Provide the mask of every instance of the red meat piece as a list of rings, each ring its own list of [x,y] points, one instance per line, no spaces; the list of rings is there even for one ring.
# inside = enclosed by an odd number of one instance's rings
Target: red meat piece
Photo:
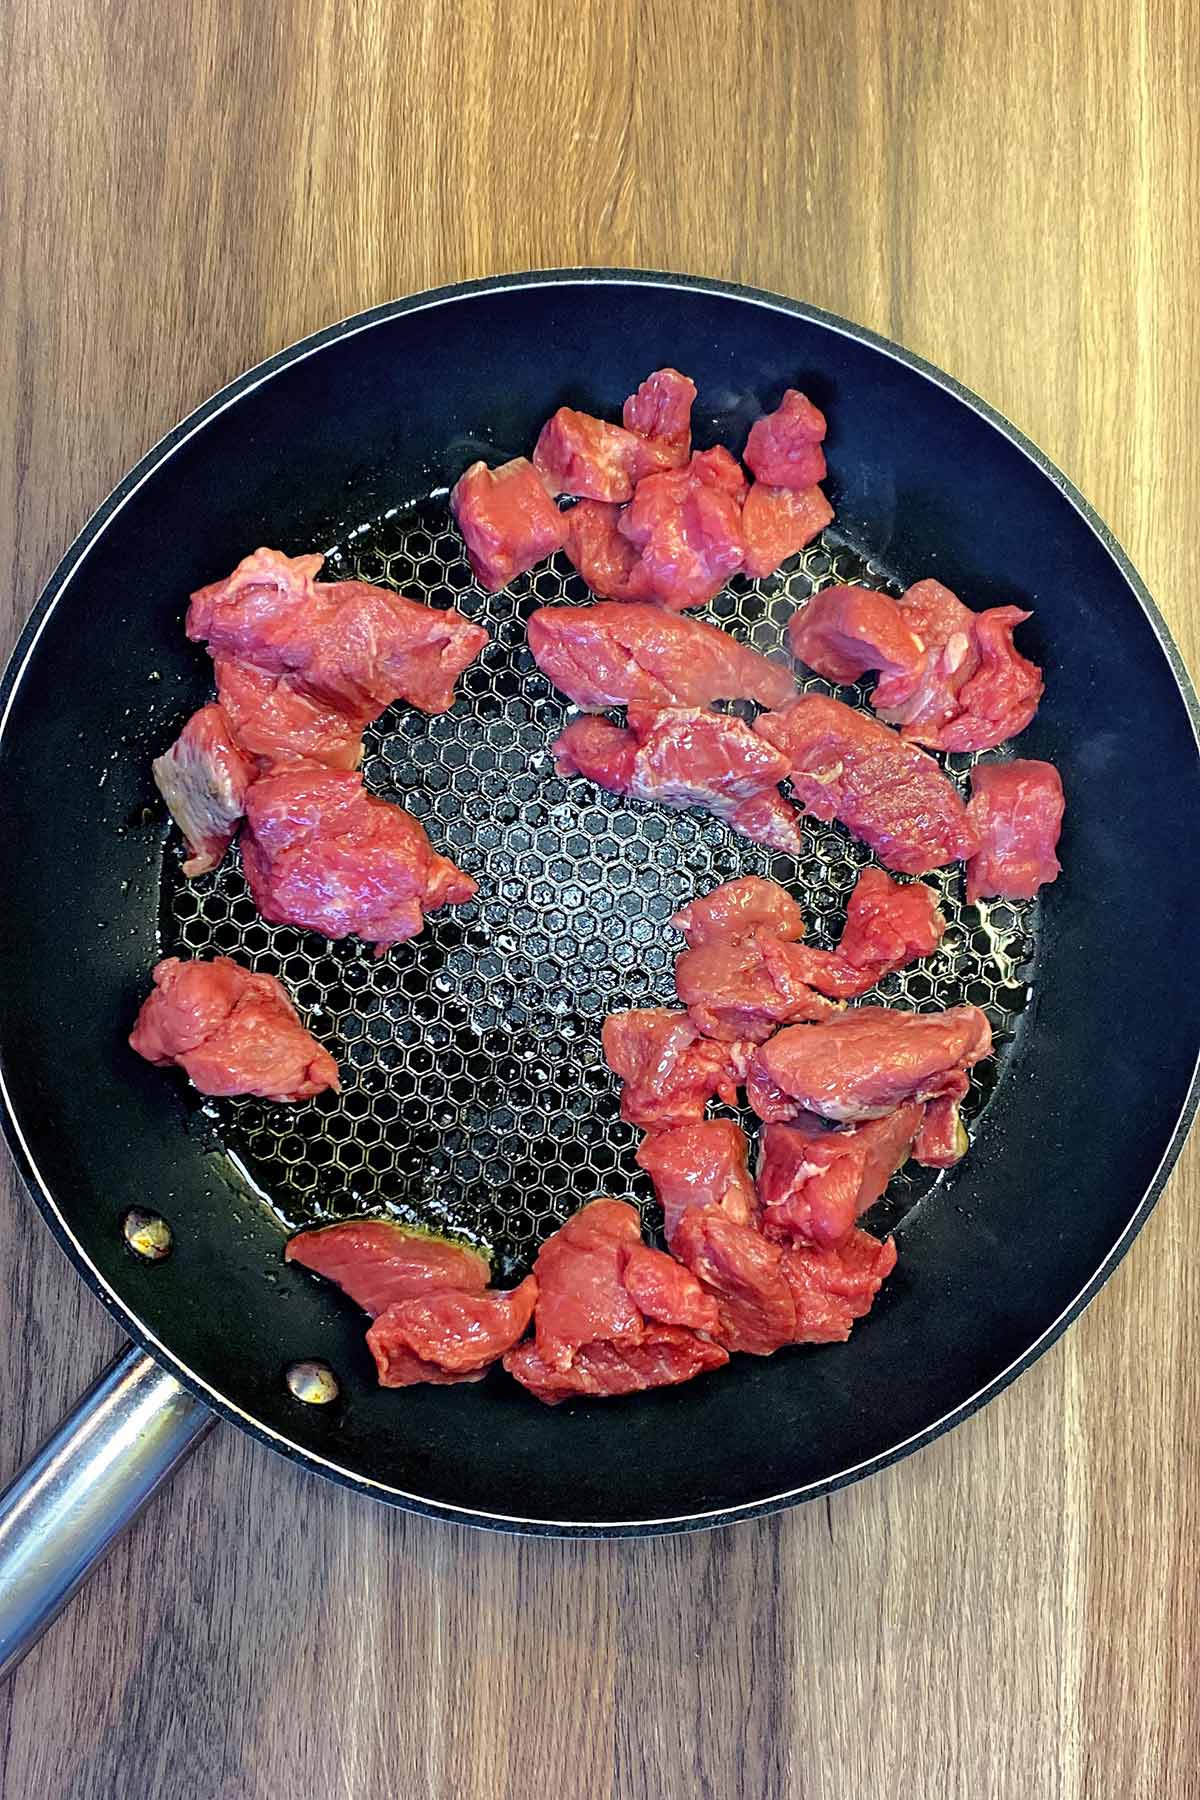
[[[819,992],[836,999],[850,999],[864,994],[888,973],[935,951],[946,927],[933,891],[919,882],[903,884],[894,881],[882,870],[871,866],[862,872],[850,899],[841,941],[835,952],[795,944],[784,951],[793,979],[806,982]]]
[[[282,984],[275,977],[246,970],[227,957],[186,962],[174,957],[161,960],[153,970],[154,989],[142,1006],[129,1040],[132,1048],[153,1064],[181,1066],[199,1092],[216,1096],[249,1095],[276,1101],[301,1101],[339,1085],[336,1061],[303,1026]]]
[[[423,1383],[445,1385],[482,1380],[488,1369],[522,1337],[534,1312],[539,1286],[532,1275],[513,1290],[480,1292],[450,1290],[399,1300],[378,1316],[367,1333],[367,1343],[376,1363],[380,1386],[394,1388]]]
[[[796,690],[790,673],[717,628],[699,621],[677,617],[659,607],[605,602],[587,607],[558,607],[537,609],[528,620],[529,646],[540,670],[579,707],[593,712],[628,704],[652,706],[705,706],[717,699],[754,699],[764,706],[781,706]]]
[[[743,459],[758,480],[769,485],[807,490],[825,477],[826,463],[821,445],[826,433],[826,420],[820,410],[798,390],[787,389],[776,411],[759,418],[750,429]]]
[[[677,1226],[673,1246],[676,1255],[716,1299],[720,1318],[716,1339],[728,1350],[766,1356],[795,1339],[797,1319],[791,1288],[783,1270],[783,1251],[749,1226],[737,1223],[718,1207],[686,1209]]]
[[[1016,650],[1012,639],[1015,628],[1033,615],[1014,606],[991,608],[975,616],[975,638],[979,659],[978,667],[957,693],[957,710],[952,718],[935,729],[909,723],[902,734],[935,749],[951,752],[981,751],[991,749],[1025,729],[1034,716],[1045,686],[1040,669]]]
[[[689,903],[673,916],[671,923],[684,934],[689,946],[694,949],[715,942],[734,944],[758,937],[759,932],[766,932],[783,940],[797,940],[804,936],[806,925],[800,906],[779,884],[759,876],[746,876],[725,883]]]
[[[969,1149],[969,1140],[960,1114],[959,1097],[952,1094],[931,1101],[925,1106],[922,1122],[911,1150],[912,1159],[925,1167],[948,1168],[959,1162]]]
[[[817,537],[832,522],[834,512],[822,489],[816,485],[806,488],[771,486],[756,480],[750,488],[742,510],[742,531],[745,548],[743,570],[750,577],[767,577]]]
[[[634,492],[634,470],[639,461],[640,443],[629,431],[588,414],[566,407],[559,408],[541,429],[533,455],[533,464],[550,495],[566,494],[606,502],[628,501]]]
[[[787,1027],[757,1050],[751,1066],[807,1110],[838,1122],[877,1118],[912,1099],[925,1100],[965,1092],[965,1071],[991,1052],[991,1029],[985,1014],[976,1006],[960,1006],[947,1011],[917,1014],[880,1007],[859,1007],[814,1024]]]
[[[934,761],[881,724],[829,697],[803,694],[780,711],[765,713],[756,722],[755,729],[789,758],[793,790],[802,805],[820,819],[836,818],[873,848],[888,868],[917,875],[974,853],[978,843],[961,798]]]
[[[759,938],[734,944],[715,942],[682,952],[675,964],[676,991],[694,1024],[710,1038],[761,1043],[781,1024],[822,1018],[834,1010],[829,1000],[813,990],[803,973],[797,973],[797,962],[806,971],[813,957],[823,954],[767,933]]]
[[[653,1324],[646,1327],[640,1340],[633,1345],[593,1344],[581,1351],[568,1369],[558,1370],[545,1363],[533,1342],[519,1345],[502,1359],[505,1370],[543,1402],[551,1406],[573,1396],[611,1397],[682,1383],[728,1362],[726,1350],[710,1340],[680,1326]]]
[[[628,1253],[622,1277],[626,1290],[645,1318],[661,1323],[714,1333],[719,1323],[716,1303],[691,1273],[672,1257],[643,1243]]]
[[[235,742],[228,717],[219,704],[209,704],[193,714],[170,749],[152,763],[155,782],[186,843],[188,855],[181,865],[184,875],[192,879],[218,866],[232,841],[244,812],[245,795],[255,773],[254,766]]]
[[[634,469],[634,482],[657,470],[685,465],[689,458],[691,439],[691,411],[697,392],[694,382],[669,366],[651,374],[623,404],[623,425],[639,439],[639,450]]]
[[[450,494],[450,507],[465,542],[471,567],[481,587],[495,592],[564,545],[567,523],[553,502],[532,462],[518,457],[493,470],[479,460],[465,471]]]
[[[764,1210],[763,1231],[775,1239],[827,1246],[842,1242],[857,1220],[883,1193],[891,1176],[907,1160],[925,1112],[920,1102],[910,1102],[890,1114],[849,1129],[831,1129],[814,1117],[802,1124],[768,1123],[763,1132],[756,1190]]]
[[[299,764],[265,776],[254,783],[246,798],[247,820],[241,839],[243,866],[257,909],[267,921],[294,924],[337,939],[353,933],[384,948],[411,937],[422,929],[425,911],[471,899],[478,884],[448,859],[435,853],[421,824],[401,807],[368,796],[356,775]]]
[[[680,1322],[684,1315],[714,1323],[714,1311],[694,1278],[642,1244],[637,1211],[626,1203],[600,1199],[584,1207],[541,1245],[535,1267],[539,1288],[533,1344],[520,1346],[503,1359],[507,1370],[549,1404],[573,1394],[618,1394],[681,1381],[725,1361],[725,1354]],[[672,1316],[667,1322],[658,1322],[652,1308]]]
[[[433,609],[386,589],[355,581],[320,583],[312,581],[323,560],[319,555],[290,558],[262,548],[243,560],[228,578],[193,593],[187,617],[187,636],[207,643],[213,659],[249,664],[268,675],[288,676],[313,699],[354,719],[372,718],[400,699],[428,713],[444,712],[452,705],[455,680],[487,643],[487,634],[453,609]]]
[[[883,671],[872,696],[872,706],[882,719],[904,728],[905,735],[935,731],[958,711],[958,693],[978,666],[979,656],[975,633],[976,617],[951,590],[935,580],[927,579],[910,586],[895,604],[905,626],[912,632],[920,648],[920,658],[915,667],[897,666]]]
[[[624,1286],[623,1273],[629,1253],[641,1245],[640,1219],[635,1208],[623,1202],[599,1198],[585,1206],[541,1244],[535,1266],[541,1293],[534,1321],[538,1356],[551,1368],[568,1368],[580,1348],[597,1341],[637,1343],[642,1335],[642,1315]]]
[[[679,810],[700,806],[750,838],[797,857],[803,852],[803,842],[795,811],[777,790],[789,769],[785,758],[772,750],[739,718],[702,709],[629,709],[629,728],[623,730],[603,720],[588,717],[568,725],[553,747],[559,774],[579,773],[612,792]]]
[[[788,640],[793,657],[829,680],[841,684],[853,683],[870,670],[893,682],[916,681],[923,667],[924,649],[894,598],[872,589],[838,584],[817,592],[788,621]]]
[[[981,897],[1032,898],[1041,885],[1054,881],[1062,868],[1055,854],[1065,807],[1061,778],[1054,765],[1039,760],[1016,760],[975,765],[971,773],[971,797],[967,814],[979,838],[979,850],[967,864],[967,900],[974,902]]]
[[[897,1257],[894,1239],[880,1241],[857,1228],[834,1246],[794,1246],[784,1250],[782,1267],[796,1307],[796,1334],[793,1341],[804,1343],[842,1342],[849,1336],[854,1322],[869,1312],[881,1283],[894,1269]]]
[[[218,659],[214,669],[219,699],[240,746],[263,770],[298,761],[312,761],[334,769],[354,770],[362,757],[362,733],[372,714],[350,715],[314,700],[292,677],[269,675],[247,664]]]
[[[633,499],[619,521],[619,530],[640,552],[638,578],[648,597],[674,612],[708,603],[743,564],[744,548],[741,530],[741,471],[726,452],[711,451],[693,457],[686,467],[648,476],[639,483]]]
[[[785,1092],[767,1073],[757,1059],[752,1059],[747,1070],[745,1084],[747,1103],[761,1121],[770,1123],[792,1121],[801,1116],[805,1110],[799,1101]]]
[[[620,507],[583,499],[565,515],[567,523],[566,555],[591,590],[603,598],[616,601],[636,601],[647,597],[639,552],[619,530]]]
[[[401,1302],[420,1299],[448,1290],[479,1295],[487,1288],[491,1269],[486,1254],[471,1246],[384,1218],[362,1218],[304,1231],[289,1239],[284,1257],[337,1284],[355,1303],[375,1318]]]
[[[629,1123],[651,1131],[701,1120],[708,1101],[716,1095],[729,1104],[735,1104],[738,1083],[743,1079],[750,1046],[734,1043],[714,1043],[703,1037],[684,1012],[665,1009],[633,1009],[609,1015],[602,1028],[603,1053],[608,1066],[623,1082],[621,1115]]]
[[[744,1132],[731,1120],[712,1120],[680,1126],[645,1137],[637,1152],[636,1161],[649,1174],[664,1215],[667,1242],[674,1248],[676,1232],[684,1213],[694,1208],[715,1207],[739,1224],[752,1224],[757,1211],[757,1199],[747,1166],[748,1148]]]

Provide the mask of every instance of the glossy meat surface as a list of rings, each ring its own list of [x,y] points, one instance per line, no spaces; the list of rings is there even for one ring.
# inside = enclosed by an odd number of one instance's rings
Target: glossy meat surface
[[[851,895],[840,943],[834,952],[798,944],[786,952],[792,976],[834,999],[859,998],[887,974],[937,950],[946,926],[933,890],[920,882],[898,883],[873,865],[863,870]]]
[[[974,853],[976,837],[959,794],[931,757],[902,740],[894,731],[833,699],[818,695],[802,695],[781,710],[760,715],[754,728],[788,757],[793,788],[802,805],[820,819],[839,819],[853,834],[867,843],[890,869],[919,875]]]
[[[193,714],[170,749],[152,762],[154,780],[189,851],[181,867],[186,877],[193,878],[216,868],[228,850],[244,812],[246,793],[256,770],[235,740],[229,717],[220,705],[210,703]]]
[[[831,681],[842,685],[858,681],[866,672],[877,671],[895,680],[916,679],[923,665],[923,648],[892,596],[867,588],[837,584],[817,592],[788,621],[789,648],[795,659]]]
[[[787,1026],[756,1051],[752,1067],[809,1111],[837,1122],[876,1118],[911,1100],[926,1100],[965,1092],[965,1071],[991,1052],[991,1030],[985,1014],[975,1006],[959,1006],[946,1011],[919,1014],[882,1007],[858,1007],[815,1024]]]
[[[757,1211],[755,1188],[748,1171],[748,1147],[743,1130],[731,1120],[711,1120],[679,1126],[647,1136],[637,1150],[636,1161],[649,1174],[664,1217],[667,1242],[674,1248],[675,1236],[683,1214],[694,1208],[715,1207],[739,1224],[752,1224]]]
[[[731,457],[719,462],[716,451],[693,457],[686,466],[647,476],[638,484],[632,500],[619,519],[619,530],[641,554],[636,576],[645,598],[676,612],[707,603],[744,564],[744,546],[741,528],[741,474]]]
[[[397,1304],[447,1290],[480,1295],[488,1288],[490,1265],[487,1256],[468,1245],[384,1218],[360,1218],[304,1231],[289,1239],[284,1258],[334,1282],[361,1308],[375,1318]]]
[[[702,1120],[706,1104],[716,1095],[730,1104],[736,1103],[737,1088],[743,1077],[751,1046],[738,1043],[716,1043],[703,1036],[685,1012],[666,1009],[634,1009],[610,1014],[602,1028],[603,1053],[608,1066],[622,1081],[621,1113],[628,1123],[653,1131]]]
[[[702,709],[630,709],[630,727],[625,730],[599,719],[587,718],[570,723],[553,747],[559,774],[579,773],[610,791],[676,809],[702,807],[754,840],[797,857],[804,847],[795,810],[779,792],[778,785],[788,772],[787,761],[738,717]]]
[[[251,972],[226,957],[185,962],[173,957],[160,961],[153,971],[154,989],[142,1006],[129,1040],[132,1049],[154,1064],[180,1066],[200,1092],[216,1096],[250,1095],[280,1102],[301,1101],[339,1085],[336,1061],[304,1027],[282,984],[274,976]]]
[[[714,942],[735,943],[754,938],[761,930],[784,940],[797,940],[805,936],[806,924],[801,908],[789,893],[777,883],[766,878],[750,875],[729,881],[688,903],[673,916],[671,923],[684,934],[690,949]]]
[[[372,713],[349,714],[314,700],[293,677],[269,675],[247,664],[217,658],[214,669],[219,700],[239,744],[260,771],[299,761],[312,761],[334,769],[355,770],[362,759],[362,733]]]
[[[469,900],[476,891],[475,881],[434,851],[421,824],[401,807],[368,796],[357,776],[307,765],[279,770],[256,781],[246,797],[247,817],[241,840],[244,870],[258,911],[269,921],[295,924],[337,939],[352,933],[383,947],[412,937],[423,928],[424,911]]]
[[[679,1382],[725,1361],[724,1353],[693,1330],[690,1320],[706,1328],[717,1321],[712,1301],[686,1270],[642,1243],[638,1213],[629,1204],[600,1198],[584,1207],[543,1243],[534,1268],[539,1288],[533,1343],[520,1346],[504,1358],[504,1367],[548,1404],[573,1394],[616,1395]]]
[[[383,588],[356,581],[318,583],[313,579],[323,560],[319,555],[290,558],[262,548],[243,560],[228,578],[193,593],[187,619],[188,637],[206,642],[213,660],[248,664],[267,675],[288,676],[318,703],[356,718],[372,718],[399,699],[432,714],[452,706],[456,677],[474,660],[487,640],[487,634],[453,609],[434,609]]]
[[[469,562],[481,587],[495,592],[562,546],[566,538],[565,519],[554,504],[537,470],[527,458],[516,458],[493,470],[479,460],[466,470],[451,491],[450,508],[466,544]]]
[[[882,1195],[892,1174],[905,1162],[922,1123],[924,1108],[919,1102],[909,1102],[894,1112],[851,1128],[831,1129],[814,1117],[802,1124],[768,1123],[762,1133],[756,1187],[763,1209],[763,1231],[777,1240],[828,1246],[842,1242],[858,1218]]]
[[[776,486],[757,481],[752,483],[743,506],[741,523],[744,546],[743,570],[749,577],[764,577],[773,573],[782,563],[805,547],[832,522],[835,512],[818,484],[807,488]]]
[[[730,944],[716,941],[682,952],[675,964],[676,991],[694,1024],[710,1038],[761,1043],[780,1025],[823,1018],[834,1011],[831,1001],[813,989],[808,980],[813,958],[825,954],[766,933],[757,939]]]
[[[423,1383],[442,1385],[476,1381],[522,1338],[532,1318],[538,1294],[537,1278],[530,1276],[513,1290],[466,1291],[461,1289],[431,1292],[395,1302],[379,1315],[367,1332],[367,1344],[375,1361],[380,1387],[397,1388]]]
[[[622,419],[625,428],[641,440],[643,447],[637,470],[637,480],[656,469],[683,465],[689,460],[691,441],[691,413],[697,390],[690,378],[670,366],[652,372],[624,402]]]
[[[705,706],[717,699],[753,699],[765,706],[780,706],[796,691],[792,674],[710,624],[673,615],[661,607],[603,602],[587,607],[545,607],[533,612],[528,621],[529,645],[538,668],[581,709],[599,711],[628,704],[652,706]]]
[[[639,440],[622,427],[568,407],[560,407],[541,429],[533,454],[532,463],[550,494],[576,496],[603,502],[627,502],[633,494],[640,447]]]
[[[824,415],[804,394],[794,389],[787,389],[777,410],[758,418],[751,427],[742,458],[758,480],[770,486],[808,489],[825,478],[826,466],[822,445],[827,429]]]
[[[1062,783],[1057,769],[1048,762],[1026,759],[977,765],[971,770],[971,796],[967,813],[979,836],[980,850],[967,864],[967,899],[972,902],[982,897],[1032,898],[1040,887],[1055,880],[1061,869],[1056,853],[1065,807]]]
[[[565,545],[566,555],[592,592],[603,599],[632,602],[647,599],[645,582],[640,567],[640,554],[619,529],[620,506],[592,500],[582,500],[566,514],[567,533]]]

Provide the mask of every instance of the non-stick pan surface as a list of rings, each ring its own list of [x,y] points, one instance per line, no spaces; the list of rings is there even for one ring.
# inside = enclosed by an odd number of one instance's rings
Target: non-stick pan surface
[[[1194,700],[1163,626],[1136,575],[1075,491],[1017,432],[947,378],[867,333],[786,300],[674,277],[590,272],[512,277],[411,298],[323,332],[234,383],[155,449],[93,519],[50,583],[9,670],[0,745],[9,855],[0,907],[0,1054],[10,1135],[40,1207],[80,1271],[130,1331],[212,1404],[277,1448],[381,1498],[478,1523],[537,1530],[669,1529],[715,1522],[808,1497],[876,1468],[966,1415],[1050,1343],[1118,1261],[1163,1183],[1193,1108],[1200,1005],[1189,887],[1200,805]],[[1069,795],[1061,879],[1039,906],[966,908],[957,875],[941,878],[952,926],[940,957],[893,983],[889,998],[916,1006],[976,1000],[992,1012],[1002,1052],[975,1096],[971,1157],[935,1184],[900,1181],[877,1221],[896,1228],[900,1267],[848,1345],[749,1359],[680,1390],[546,1411],[499,1373],[471,1387],[378,1391],[354,1307],[281,1260],[287,1226],[377,1208],[478,1233],[517,1271],[558,1218],[600,1190],[647,1200],[598,1052],[599,1021],[614,1007],[670,998],[673,906],[738,870],[767,870],[795,887],[820,932],[834,931],[862,852],[836,827],[816,829],[800,866],[751,849],[711,822],[634,807],[556,777],[546,751],[566,709],[529,660],[522,621],[537,603],[583,593],[559,563],[489,599],[473,587],[445,515],[445,489],[471,457],[524,453],[546,413],[563,402],[609,411],[647,370],[669,361],[698,381],[697,441],[741,444],[749,419],[795,383],[827,409],[835,529],[784,578],[734,585],[711,616],[768,650],[795,600],[832,577],[901,583],[934,573],[980,606],[1011,600],[1036,609],[1024,642],[1046,669],[1048,695],[1020,750],[1058,762]],[[493,640],[451,715],[431,721],[397,708],[371,734],[367,779],[421,815],[435,841],[480,878],[480,897],[384,958],[256,921],[235,863],[192,887],[182,883],[148,764],[207,691],[208,663],[181,631],[186,595],[260,543],[328,552],[331,573],[358,572],[479,617]],[[129,1053],[124,1036],[158,954],[231,952],[282,975],[344,1066],[345,1092],[301,1109],[201,1104]],[[175,1234],[171,1258],[146,1265],[125,1249],[120,1219],[134,1203],[161,1211]],[[282,1380],[292,1360],[327,1359],[342,1381],[334,1406],[304,1407]]]

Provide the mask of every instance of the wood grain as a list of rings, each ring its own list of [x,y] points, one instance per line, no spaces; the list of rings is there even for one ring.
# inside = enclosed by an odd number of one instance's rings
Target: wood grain
[[[1200,24],[1192,0],[942,0],[907,9],[877,0],[619,0],[567,8],[558,0],[297,0],[9,2],[0,19],[9,83],[0,128],[5,216],[0,377],[8,427],[0,457],[0,571],[10,636],[63,547],[113,481],[173,420],[242,368],[318,325],[411,288],[500,269],[590,262],[688,269],[794,292],[897,337],[988,396],[1060,461],[1113,525],[1157,595],[1195,668],[1200,634],[1194,291],[1200,259]],[[831,1502],[715,1536],[594,1546],[504,1540],[393,1515],[305,1476],[230,1430],[219,1431],[0,1697],[0,1789],[9,1800],[260,1800],[393,1793],[472,1800],[823,1799],[901,1792],[947,1800],[1082,1800],[1195,1793],[1200,1733],[1192,1647],[1200,1626],[1196,1271],[1189,1220],[1200,1199],[1200,1146],[1192,1146],[1137,1248],[1081,1323],[1016,1387],[946,1441]],[[17,1192],[4,1191],[0,1474],[7,1476],[117,1341]]]

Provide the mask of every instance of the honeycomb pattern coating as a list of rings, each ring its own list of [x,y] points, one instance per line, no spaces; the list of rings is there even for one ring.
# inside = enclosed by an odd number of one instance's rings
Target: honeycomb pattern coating
[[[579,778],[558,778],[548,750],[571,710],[536,668],[526,643],[525,618],[539,604],[586,601],[588,591],[561,556],[490,597],[477,588],[443,507],[364,527],[328,557],[326,575],[376,581],[437,606],[453,604],[488,629],[491,642],[462,680],[455,709],[434,719],[397,706],[368,730],[364,774],[371,791],[403,803],[481,887],[469,905],[433,914],[423,934],[378,959],[356,940],[336,942],[258,919],[234,853],[215,873],[188,884],[178,873],[177,842],[165,856],[161,920],[165,954],[227,955],[283,978],[307,1022],[340,1060],[344,1090],[294,1108],[247,1100],[204,1103],[221,1142],[247,1170],[289,1229],[378,1209],[492,1244],[505,1276],[526,1270],[540,1240],[579,1204],[601,1192],[637,1199],[651,1231],[659,1223],[647,1181],[633,1161],[639,1134],[619,1119],[617,1085],[600,1058],[600,1027],[609,1011],[674,1002],[673,959],[682,945],[668,918],[686,900],[741,872],[771,875],[798,893],[816,944],[837,942],[848,894],[869,854],[838,826],[806,821],[806,853],[798,866],[696,812],[672,813],[607,795]],[[937,955],[884,981],[871,997],[920,1010],[973,1001],[989,1013],[999,1055],[981,1068],[964,1113],[974,1117],[996,1081],[1028,992],[1037,904],[964,904],[960,869],[933,876],[949,925]],[[885,572],[828,533],[779,574],[757,582],[738,577],[704,615],[765,652],[781,652],[789,612],[816,587],[853,580],[897,591]],[[939,1178],[912,1165],[894,1181],[873,1222],[894,1224]],[[973,758],[956,756],[947,765],[960,782]]]

